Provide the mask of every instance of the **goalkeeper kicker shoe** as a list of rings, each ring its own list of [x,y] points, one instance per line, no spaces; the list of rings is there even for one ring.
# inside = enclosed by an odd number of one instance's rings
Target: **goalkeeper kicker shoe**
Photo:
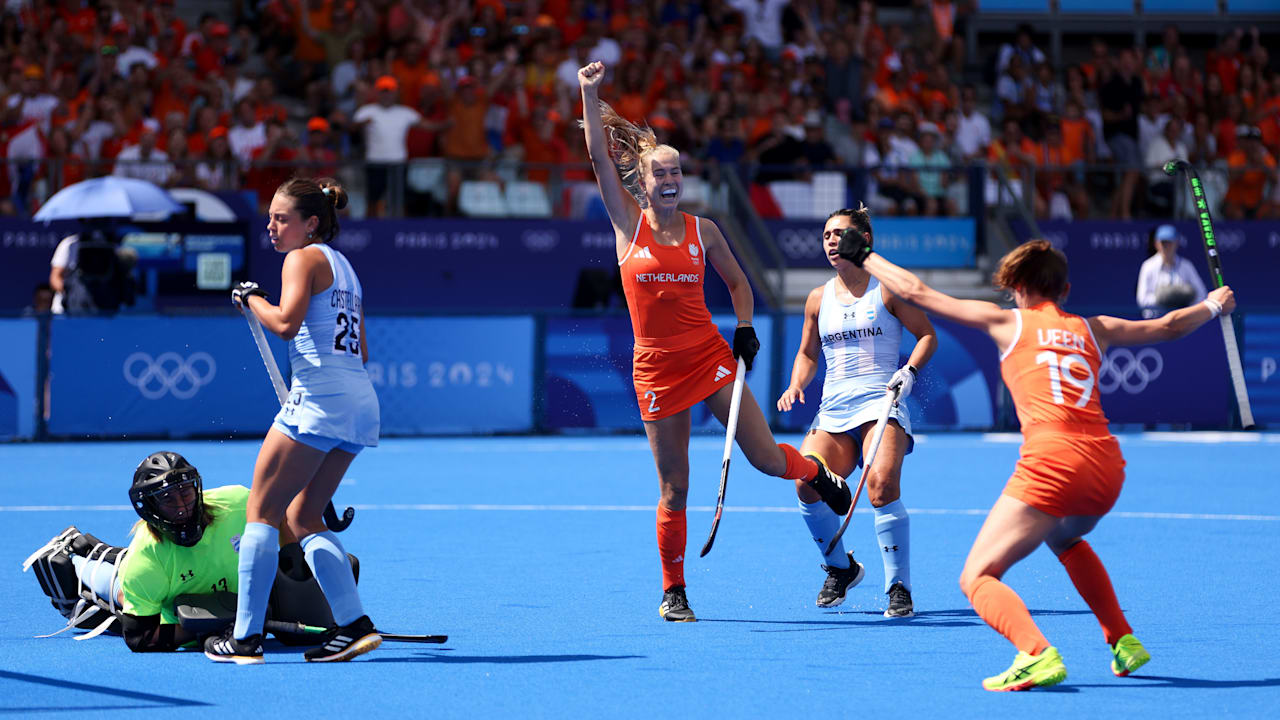
[[[849,551],[848,556],[850,564],[848,568],[841,568],[824,565],[820,566],[827,573],[827,577],[817,597],[816,606],[827,608],[837,607],[843,603],[848,589],[859,584],[865,576],[865,567],[853,558],[853,553]]]
[[[1118,639],[1115,645],[1111,647],[1113,658],[1111,665],[1112,672],[1119,677],[1124,677],[1146,664],[1151,658],[1149,653],[1135,636],[1131,634],[1127,634]]]
[[[227,627],[221,634],[208,637],[204,643],[204,650],[206,657],[217,662],[230,662],[238,665],[257,664],[264,663],[262,644],[262,636],[258,634],[252,635],[243,640],[236,640],[233,635],[234,625]]]
[[[1009,669],[999,675],[987,678],[983,682],[983,687],[990,691],[1020,691],[1038,687],[1046,687],[1055,685],[1066,679],[1067,671],[1057,648],[1049,647],[1036,656],[1020,651]]]
[[[692,622],[697,620],[689,605],[684,586],[673,586],[664,592],[663,599],[659,609],[660,616],[670,622]]]
[[[307,662],[337,662],[346,661],[375,649],[380,646],[382,639],[367,615],[363,615],[347,625],[334,628],[325,633],[320,646],[306,651],[304,656]]]

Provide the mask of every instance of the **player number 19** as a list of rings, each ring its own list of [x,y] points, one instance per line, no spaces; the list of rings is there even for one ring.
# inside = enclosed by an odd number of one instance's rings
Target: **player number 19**
[[[1090,398],[1095,382],[1093,374],[1086,360],[1080,354],[1071,354],[1060,357],[1054,351],[1044,351],[1035,356],[1036,363],[1047,363],[1049,372],[1050,386],[1055,404],[1064,404],[1064,398],[1062,388],[1063,379],[1080,389],[1081,393],[1080,397],[1076,402],[1074,406],[1084,408]],[[1079,378],[1072,374],[1071,367],[1077,363],[1085,370],[1085,377]]]

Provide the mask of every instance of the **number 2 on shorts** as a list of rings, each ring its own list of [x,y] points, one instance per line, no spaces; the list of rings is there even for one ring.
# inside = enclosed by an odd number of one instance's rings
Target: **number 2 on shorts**
[[[657,396],[655,391],[650,390],[645,393],[644,397],[648,398],[650,401],[648,409],[649,414],[659,411],[660,409],[657,404]]]
[[[1081,396],[1074,406],[1084,408],[1091,396],[1095,381],[1093,374],[1086,360],[1079,354],[1064,355],[1060,361],[1057,353],[1050,351],[1044,351],[1035,356],[1036,363],[1047,362],[1049,373],[1051,390],[1055,404],[1064,404],[1064,398],[1061,384],[1063,377],[1070,384],[1074,385],[1081,390]],[[1078,378],[1073,375],[1070,370],[1073,364],[1079,364],[1085,371],[1087,375],[1083,378]]]

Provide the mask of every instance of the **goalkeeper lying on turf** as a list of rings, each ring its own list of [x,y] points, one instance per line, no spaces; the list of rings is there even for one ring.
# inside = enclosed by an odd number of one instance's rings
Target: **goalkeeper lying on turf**
[[[170,451],[150,454],[136,469],[128,497],[141,519],[134,527],[128,548],[110,546],[72,526],[58,535],[24,562],[24,570],[34,567],[43,590],[68,621],[68,627],[118,632],[134,652],[171,651],[200,638],[180,625],[175,603],[180,596],[209,596],[238,590],[238,544],[245,525],[248,487],[230,485],[203,491],[200,473],[180,455]],[[270,597],[274,617],[324,627],[332,624],[331,613],[293,538],[287,531],[282,534],[281,566]],[[317,637],[289,635],[281,640],[299,644],[317,641]],[[353,571],[359,566],[352,557]]]

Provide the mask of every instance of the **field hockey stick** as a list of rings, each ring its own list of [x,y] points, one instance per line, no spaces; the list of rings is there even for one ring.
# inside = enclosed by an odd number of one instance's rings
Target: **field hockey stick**
[[[1163,169],[1168,176],[1175,176],[1179,170],[1184,171],[1190,185],[1195,207],[1198,213],[1199,227],[1206,253],[1211,279],[1215,288],[1223,287],[1224,281],[1220,257],[1208,205],[1202,185],[1195,168],[1187,161],[1178,159],[1167,162]],[[1220,314],[1219,319],[1224,340],[1232,383],[1243,429],[1252,430],[1255,424],[1249,400],[1234,326],[1228,314]]]
[[[293,622],[269,620],[264,622],[264,630],[274,633],[309,634],[320,634],[330,631],[330,628],[312,626]],[[448,635],[413,635],[385,633],[376,630],[383,640],[398,642],[428,644],[442,644],[448,641]]]
[[[891,388],[886,390],[884,407],[874,428],[871,446],[863,460],[863,470],[860,480],[847,511],[839,528],[833,536],[824,550],[823,555],[829,555],[840,541],[850,522],[858,499],[863,488],[881,443],[882,437],[887,427],[888,418],[898,398],[898,388]]]
[[[244,303],[242,311],[265,366],[279,403],[283,406],[288,401],[288,390],[273,354],[268,344],[259,319],[248,303]],[[354,518],[355,511],[354,507],[347,507],[340,519],[331,501],[326,507],[323,514],[325,524],[332,532],[340,532],[349,527]]]
[[[739,357],[732,393],[731,404],[726,426],[726,435],[716,508],[708,539],[700,552],[700,557],[705,557],[710,551],[714,543],[722,515],[726,492],[728,475],[732,450],[736,434],[746,371],[744,358]]]

